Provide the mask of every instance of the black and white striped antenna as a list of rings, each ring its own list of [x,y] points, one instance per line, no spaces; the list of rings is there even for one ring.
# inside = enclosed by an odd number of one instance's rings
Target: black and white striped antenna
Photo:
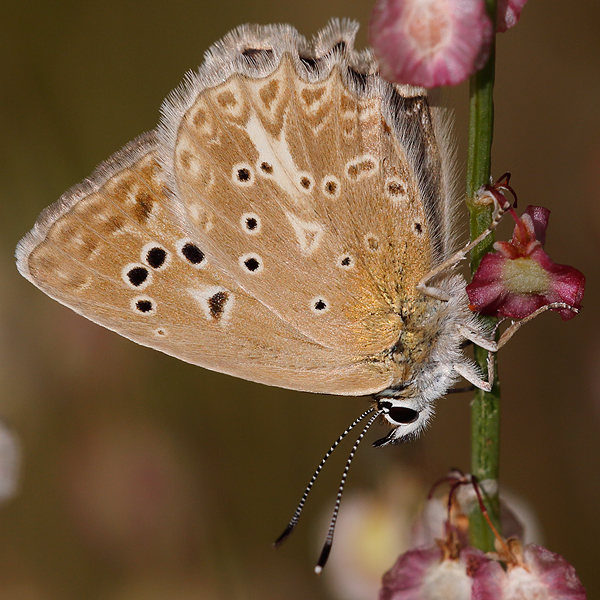
[[[383,412],[379,410],[369,420],[358,437],[348,457],[340,483],[336,500],[326,539],[316,566],[314,571],[318,574],[321,573],[328,559],[332,547],[335,528],[342,496],[347,476],[353,459],[358,447],[368,430],[375,420]]]
[[[305,490],[293,516],[286,528],[273,544],[276,548],[281,544],[289,537],[296,527],[309,494],[317,478],[326,462],[340,442],[362,421],[370,414],[374,412],[376,408],[372,407],[357,418],[338,438],[332,445],[323,458],[318,466]],[[321,572],[326,562],[330,552],[342,495],[350,466],[357,449],[364,436],[372,424],[382,411],[378,410],[370,419],[356,441],[353,447],[346,464],[339,487],[333,514],[324,546],[315,570],[318,574]]]

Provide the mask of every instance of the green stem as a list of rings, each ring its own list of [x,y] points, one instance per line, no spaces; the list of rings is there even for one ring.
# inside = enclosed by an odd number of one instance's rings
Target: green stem
[[[470,78],[470,112],[467,181],[467,204],[470,214],[470,227],[471,239],[475,238],[489,226],[492,220],[492,208],[477,206],[474,201],[478,190],[490,181],[491,167],[491,151],[494,119],[493,90],[495,75],[495,43],[494,39],[488,61],[484,68]],[[491,393],[487,393],[477,389],[471,405],[471,473],[481,481],[497,481],[499,469],[500,397],[499,383],[497,376]],[[485,551],[494,551],[494,537],[477,506],[470,514],[470,541],[473,546]],[[488,493],[482,489],[485,504],[494,525],[500,532],[499,501],[497,493]],[[471,271],[475,271],[483,256],[492,249],[494,238],[491,234],[473,250],[471,257]],[[475,359],[483,373],[487,373],[487,352],[481,348],[475,347]],[[486,0],[487,9],[495,28],[496,0]]]

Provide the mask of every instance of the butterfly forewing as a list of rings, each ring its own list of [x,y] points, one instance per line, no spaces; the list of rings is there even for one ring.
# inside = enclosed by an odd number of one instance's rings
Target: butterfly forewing
[[[178,115],[176,106],[169,110],[168,137],[173,139],[172,155],[165,158],[179,197],[202,242],[221,269],[286,322],[291,323],[311,339],[327,347],[351,352],[356,359],[368,360],[390,348],[397,339],[402,323],[401,308],[417,296],[415,285],[433,265],[427,218],[415,166],[386,117],[379,80],[365,76],[361,93],[349,78],[349,66],[341,57],[310,82],[297,66],[298,58],[284,53],[270,74],[254,78],[235,73],[220,85],[204,88],[202,77],[187,89],[186,110]],[[420,120],[421,114],[413,113],[412,120]]]

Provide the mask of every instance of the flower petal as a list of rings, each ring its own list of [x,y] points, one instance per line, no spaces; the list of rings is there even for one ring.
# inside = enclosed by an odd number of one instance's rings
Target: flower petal
[[[508,242],[499,241],[494,244],[495,252],[485,255],[466,290],[469,298],[471,310],[487,315],[517,319],[525,318],[543,306],[554,303],[563,303],[580,310],[585,286],[585,276],[572,266],[555,264],[543,249],[549,220],[550,211],[543,207],[529,205],[521,218],[513,215],[516,221],[512,239]],[[564,321],[573,318],[576,313],[571,309],[555,309]]]
[[[393,82],[429,87],[459,84],[484,65],[487,60],[493,31],[483,0],[472,0],[468,2],[461,0],[378,0],[373,10],[370,28],[370,40],[378,59],[382,76]]]
[[[471,600],[499,600],[503,598],[502,593],[506,578],[505,572],[499,563],[495,561],[489,560],[480,564],[473,574],[472,596]],[[462,551],[461,555],[471,549],[467,548]]]
[[[472,282],[467,285],[466,289],[472,310],[485,315],[495,315],[500,307],[501,307],[507,292],[504,284],[502,280],[502,268],[507,259],[499,253],[487,253],[483,258],[473,278]]]
[[[552,600],[586,600],[587,596],[584,588],[577,576],[574,567],[567,562],[563,557],[543,547],[533,544],[527,544],[522,551],[525,564],[532,577],[536,578],[547,591],[547,599]],[[508,574],[510,580],[511,574],[510,570]]]
[[[421,589],[428,569],[439,564],[442,560],[442,552],[438,546],[429,546],[408,551],[400,556],[390,570],[383,575],[382,586],[379,596],[379,600],[420,600]]]
[[[494,316],[504,317],[502,318],[521,319],[527,317],[543,306],[548,303],[547,299],[543,296],[538,294],[534,295],[513,295],[507,294],[504,299],[503,303],[498,307]],[[485,314],[493,315],[493,312],[486,312]]]
[[[528,0],[498,0],[497,7],[497,15],[496,32],[504,32],[515,25],[519,20],[521,11]]]

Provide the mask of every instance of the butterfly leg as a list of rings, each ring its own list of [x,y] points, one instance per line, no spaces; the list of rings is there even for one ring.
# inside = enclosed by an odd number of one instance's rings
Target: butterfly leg
[[[505,345],[520,328],[526,323],[532,320],[539,315],[549,310],[556,309],[568,309],[575,313],[580,311],[576,308],[563,302],[558,302],[545,305],[539,308],[535,311],[522,319],[513,322],[502,334],[497,342],[470,330],[466,327],[458,325],[458,329],[465,339],[491,352],[496,352]],[[497,328],[502,321],[495,327]]]
[[[436,276],[449,270],[467,257],[468,253],[487,237],[490,233],[494,231],[504,214],[511,206],[507,199],[501,206],[498,199],[499,194],[495,195],[486,190],[477,199],[482,203],[486,203],[491,198],[496,207],[492,222],[488,228],[484,231],[475,239],[470,242],[464,247],[442,263],[430,271],[417,285],[417,289],[424,294],[441,301],[448,301],[449,299],[447,292],[429,284]]]
[[[465,339],[483,348],[488,351],[487,362],[487,381],[482,379],[474,366],[467,364],[458,364],[453,366],[454,370],[467,381],[478,388],[488,392],[491,391],[495,371],[494,364],[494,353],[503,347],[522,326],[547,310],[558,309],[568,309],[578,314],[579,310],[572,306],[565,303],[558,302],[542,306],[531,314],[524,318],[513,322],[502,334],[497,342],[467,328],[463,326],[458,326],[459,332],[463,335]],[[495,327],[494,332],[501,323],[502,319]]]
[[[475,385],[471,384],[467,386],[458,387],[454,388],[451,388],[445,393],[450,394],[465,393],[474,391],[475,389]]]
[[[487,380],[482,379],[479,374],[474,365],[466,364],[459,364],[453,365],[454,370],[467,381],[476,387],[487,392],[491,391],[495,375],[494,356],[492,352],[488,351],[487,364]]]

